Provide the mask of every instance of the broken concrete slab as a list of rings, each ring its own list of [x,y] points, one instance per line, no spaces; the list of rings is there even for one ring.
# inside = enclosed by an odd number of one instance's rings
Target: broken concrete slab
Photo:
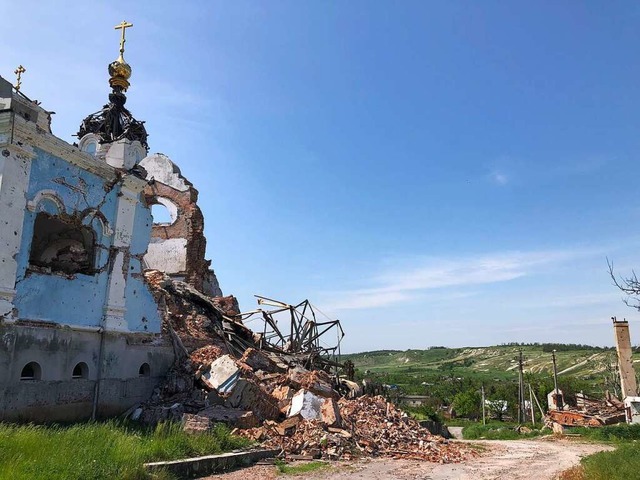
[[[272,359],[268,357],[266,353],[249,347],[244,353],[240,361],[250,366],[255,371],[261,370],[267,373],[279,373],[285,371],[276,364]]]
[[[324,399],[305,389],[301,389],[293,396],[289,410],[288,417],[292,417],[296,415],[300,415],[307,420],[319,420],[323,417],[321,412],[324,401]]]
[[[230,355],[223,355],[212,362],[208,371],[202,373],[201,379],[206,386],[217,391],[222,394],[230,393],[234,388],[240,376],[240,370],[235,361]]]

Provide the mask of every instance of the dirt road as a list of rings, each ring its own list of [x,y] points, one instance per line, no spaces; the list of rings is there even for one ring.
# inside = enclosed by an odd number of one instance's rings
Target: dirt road
[[[561,472],[579,463],[581,457],[600,451],[613,449],[609,446],[566,440],[542,440],[492,441],[469,441],[482,452],[480,456],[458,464],[441,464],[404,460],[377,459],[354,462],[340,462],[312,474],[301,475],[294,478],[313,480],[345,480],[349,479],[376,480],[494,480],[502,479],[517,480],[552,480]],[[267,466],[256,466],[251,468],[209,478],[217,480],[236,480],[259,479],[271,480],[277,477],[275,467]]]

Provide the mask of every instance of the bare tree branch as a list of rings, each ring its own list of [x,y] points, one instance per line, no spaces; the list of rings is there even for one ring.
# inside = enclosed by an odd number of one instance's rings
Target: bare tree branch
[[[608,271],[614,285],[628,297],[622,301],[629,307],[634,308],[640,311],[640,298],[631,298],[634,297],[640,297],[640,281],[637,276],[635,270],[632,270],[630,277],[616,277],[614,270],[613,263],[607,258]]]

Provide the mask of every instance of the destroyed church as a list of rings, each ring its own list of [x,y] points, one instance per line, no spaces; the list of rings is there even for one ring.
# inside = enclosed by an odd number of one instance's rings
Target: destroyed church
[[[149,396],[174,362],[174,350],[163,323],[167,307],[151,289],[143,272],[157,270],[170,281],[182,281],[206,297],[221,297],[222,293],[205,254],[204,220],[197,203],[198,192],[168,157],[161,154],[150,154],[144,122],[135,119],[125,105],[131,69],[124,59],[124,28],[119,58],[108,66],[110,88],[107,104],[81,121],[77,144],[70,144],[51,134],[51,112],[0,76],[0,387],[0,420],[72,420],[118,414]],[[155,223],[150,210],[155,204],[164,207],[171,219],[164,223]],[[234,310],[233,298],[219,300]]]

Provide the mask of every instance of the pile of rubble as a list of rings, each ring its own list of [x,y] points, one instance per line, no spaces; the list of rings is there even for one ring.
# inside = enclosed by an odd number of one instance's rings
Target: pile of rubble
[[[152,424],[162,421],[181,421],[185,430],[191,432],[207,431],[216,422],[224,422],[235,429],[235,433],[259,442],[268,447],[282,448],[284,456],[302,458],[348,459],[357,456],[381,455],[441,462],[460,461],[468,452],[439,436],[435,436],[382,397],[355,397],[357,385],[329,373],[335,362],[323,360],[312,347],[312,341],[301,341],[306,333],[300,334],[295,342],[281,342],[279,346],[265,342],[264,334],[256,334],[243,324],[233,297],[215,299],[205,296],[187,284],[173,280],[160,272],[148,271],[145,276],[164,312],[163,328],[173,341],[176,362],[162,383],[155,390],[151,398],[132,412],[132,418]],[[312,326],[304,325],[296,328],[299,332],[312,331]],[[290,349],[296,342],[306,349]]]
[[[625,422],[626,418],[624,404],[619,400],[614,397],[607,391],[604,399],[597,399],[591,398],[583,394],[576,394],[577,405],[574,407],[564,404],[562,409],[549,410],[545,419],[545,424],[556,431],[561,431],[561,427],[571,427],[576,426],[597,427]]]
[[[292,415],[281,423],[267,421],[260,427],[244,430],[236,430],[237,434],[259,441],[269,448],[280,448],[291,458],[320,458],[333,460],[367,456],[388,456],[396,458],[414,459],[445,463],[460,461],[469,455],[469,451],[438,436],[431,435],[428,430],[380,396],[373,397],[366,396],[353,400],[341,399],[337,402],[340,410],[330,409],[330,415],[320,414],[321,419],[307,419],[301,414]]]

